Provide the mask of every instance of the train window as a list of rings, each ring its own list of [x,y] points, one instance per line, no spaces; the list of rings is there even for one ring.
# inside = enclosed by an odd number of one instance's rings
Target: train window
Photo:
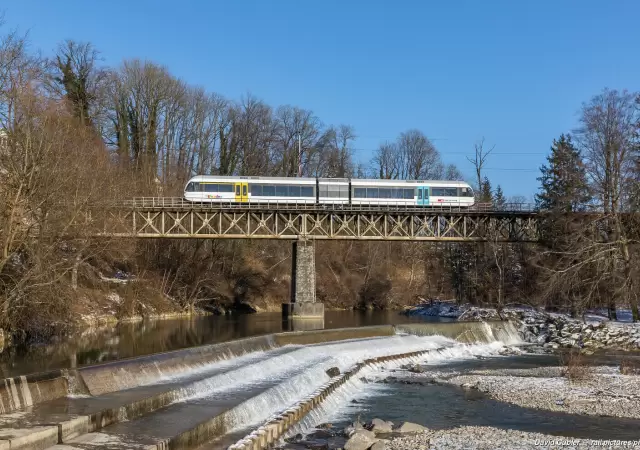
[[[343,198],[348,198],[349,196],[349,186],[347,185],[341,185],[340,188],[340,197]]]
[[[445,188],[445,195],[451,197],[457,197],[457,188]]]
[[[356,198],[366,198],[366,189],[364,188],[354,188],[354,195],[352,195]]]
[[[300,186],[295,186],[291,185],[289,186],[288,187],[288,195],[291,197],[300,197],[300,190],[301,192]]]
[[[246,184],[244,185],[243,186],[243,196],[247,196],[248,194],[248,189]]]
[[[236,196],[240,196],[241,194],[240,185],[236,185],[235,188],[235,194]]]
[[[379,188],[378,191],[378,197],[383,199],[387,199],[391,198],[392,194],[391,189],[387,188]]]
[[[288,196],[288,190],[286,185],[276,185],[275,188],[275,195],[278,197],[284,197]]]
[[[273,185],[262,185],[263,192],[263,196],[275,196],[275,186]]]
[[[444,188],[432,188],[431,191],[431,196],[438,197],[446,196],[446,193]]]
[[[421,189],[419,190],[418,191],[418,200],[422,200],[423,198],[423,190]]]
[[[367,188],[367,198],[379,198],[379,188]]]
[[[403,198],[406,199],[413,199],[415,195],[415,190],[413,189],[403,189]]]
[[[216,193],[219,192],[217,184],[205,184],[203,185],[204,189],[204,192]]]
[[[185,190],[187,191],[185,192],[194,192],[195,190],[195,188],[197,185],[199,189],[198,183],[190,182],[187,186]]]
[[[314,190],[312,186],[301,186],[301,196],[304,197],[314,197]]]
[[[223,193],[230,193],[234,192],[234,190],[233,185],[229,184],[219,184],[218,187],[218,192]]]
[[[262,185],[258,184],[251,184],[250,189],[251,187],[251,195],[254,196],[261,196],[263,195],[262,190]]]

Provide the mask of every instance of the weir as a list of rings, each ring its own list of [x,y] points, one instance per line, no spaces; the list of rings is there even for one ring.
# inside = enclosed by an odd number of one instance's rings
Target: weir
[[[270,442],[296,424],[317,407],[331,405],[330,400],[341,386],[355,386],[363,374],[369,376],[382,368],[410,362],[437,361],[498,351],[497,339],[514,344],[520,342],[514,327],[504,322],[482,323],[466,323],[360,327],[354,328],[281,333],[164,353],[70,370],[31,375],[5,380],[1,396],[4,409],[0,415],[0,448],[61,450],[99,448],[121,449],[130,448],[159,449],[226,448],[262,425],[271,423]],[[268,441],[267,436],[258,432],[250,445]],[[333,377],[327,374],[329,368],[337,368],[340,374]],[[241,447],[236,448],[267,448],[261,445]]]
[[[316,302],[315,245],[313,241],[305,240],[293,241],[292,248],[292,256],[291,291],[290,302],[282,304],[282,310],[283,318],[287,319],[324,318],[324,305],[320,302]]]

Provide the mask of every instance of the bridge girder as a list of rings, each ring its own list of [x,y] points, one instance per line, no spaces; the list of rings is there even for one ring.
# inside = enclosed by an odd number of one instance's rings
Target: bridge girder
[[[137,209],[108,209],[101,220],[94,216],[90,222],[103,224],[102,229],[91,234],[109,237],[152,238],[240,239],[331,240],[443,241],[464,242],[535,242],[539,240],[538,226],[539,216],[529,213],[513,213],[495,214],[420,210],[398,211],[348,211],[244,210],[159,208]]]

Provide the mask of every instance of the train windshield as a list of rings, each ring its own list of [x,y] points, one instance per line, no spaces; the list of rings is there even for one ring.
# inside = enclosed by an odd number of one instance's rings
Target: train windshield
[[[193,192],[200,191],[200,188],[199,183],[189,182],[185,190],[187,192]]]
[[[474,196],[473,192],[471,188],[461,188],[461,197],[472,197]]]

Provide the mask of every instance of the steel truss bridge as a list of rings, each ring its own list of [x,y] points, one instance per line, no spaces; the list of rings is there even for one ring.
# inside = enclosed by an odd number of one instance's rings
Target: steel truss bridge
[[[458,207],[425,207],[398,205],[326,205],[270,203],[266,204],[230,203],[192,203],[179,198],[138,198],[120,204],[99,208],[88,219],[91,224],[100,224],[94,235],[125,238],[166,238],[328,240],[450,241],[532,242],[539,240],[538,227],[541,216],[527,204],[508,204],[497,210],[481,204],[471,209]]]

